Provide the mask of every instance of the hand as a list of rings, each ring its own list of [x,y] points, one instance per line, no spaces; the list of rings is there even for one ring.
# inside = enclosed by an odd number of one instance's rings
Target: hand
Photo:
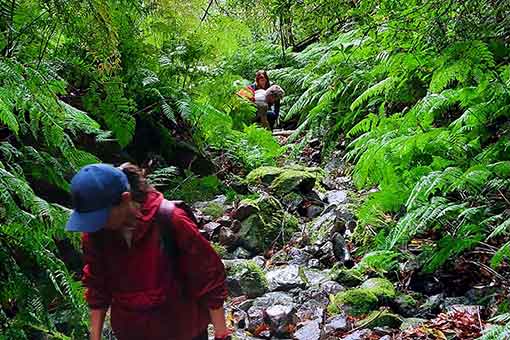
[[[231,330],[227,328],[224,333],[220,334],[219,334],[215,332],[215,340],[232,340],[232,335],[231,337],[232,332]]]

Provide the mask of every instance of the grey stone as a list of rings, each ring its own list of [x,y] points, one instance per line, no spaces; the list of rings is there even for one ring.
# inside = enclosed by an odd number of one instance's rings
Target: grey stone
[[[347,314],[343,313],[330,318],[326,321],[326,323],[324,329],[326,333],[329,333],[341,331],[348,331],[350,327],[348,320]]]
[[[427,319],[417,318],[404,318],[400,328],[401,331],[406,331],[408,330],[422,325],[428,321]]]
[[[312,204],[306,208],[306,217],[310,218],[314,218],[320,215],[324,208],[322,205],[318,205]]]
[[[226,215],[224,215],[216,220],[217,223],[224,227],[230,227],[232,223],[232,218],[230,216]]]
[[[312,255],[300,249],[295,248],[291,248],[288,253],[288,257],[290,258],[289,264],[298,265],[305,265],[312,257]]]
[[[329,280],[329,271],[321,271],[313,269],[305,269],[304,272],[309,284],[309,285],[314,286],[319,285]]]
[[[455,312],[462,312],[467,313],[472,315],[476,315],[482,312],[483,306],[475,305],[467,305],[455,304],[447,307],[446,306],[446,310],[448,313]]]
[[[234,252],[233,254],[235,258],[242,259],[248,259],[251,257],[251,253],[247,250],[241,247],[238,247]]]
[[[269,285],[269,291],[283,291],[298,287],[302,287],[306,284],[302,280],[299,274],[299,267],[295,265],[287,265],[279,268],[268,272],[266,275]]]
[[[301,323],[312,320],[316,320],[321,323],[323,322],[323,318],[326,305],[323,302],[315,300],[309,300],[301,304],[297,310],[296,315]]]
[[[260,256],[257,256],[253,258],[252,261],[254,261],[259,267],[263,269],[265,267],[265,263],[266,261],[264,257]]]
[[[268,325],[273,333],[277,335],[286,335],[290,333],[289,325],[293,325],[296,323],[294,306],[290,305],[281,305],[277,304],[270,307],[266,309],[265,314],[265,320]]]
[[[338,204],[343,204],[347,203],[347,195],[345,191],[341,190],[334,190],[326,193],[326,198],[327,196],[328,203],[333,204],[340,205]]]
[[[334,247],[333,242],[329,241],[328,241],[320,248],[320,252],[321,256],[320,258],[321,262],[329,266],[329,265],[333,265],[336,261],[336,260],[334,252]]]
[[[444,295],[442,294],[435,294],[437,295],[430,296],[420,307],[418,316],[429,316],[437,314],[444,299]]]
[[[214,235],[218,233],[221,226],[219,223],[213,222],[211,222],[204,225],[203,228],[206,232],[208,236],[208,237],[210,240],[213,236]]]
[[[320,268],[321,266],[320,261],[317,259],[312,259],[308,262],[308,266],[311,268]]]
[[[340,292],[345,290],[345,288],[341,285],[338,283],[334,281],[327,281],[322,283],[321,284],[321,289],[329,295],[335,295]]]
[[[281,292],[270,292],[259,298],[255,299],[252,306],[248,310],[248,322],[247,329],[252,333],[261,325],[264,323],[264,317],[266,309],[274,305],[282,305],[291,307],[295,307],[292,297],[288,294]]]
[[[319,322],[315,321],[312,321],[307,323],[302,327],[294,333],[294,338],[298,340],[319,340],[321,336],[321,331]]]
[[[232,248],[233,247],[238,243],[239,237],[238,235],[228,228],[221,228],[219,234],[219,243],[224,246],[228,248]]]
[[[360,329],[362,330],[358,330],[340,339],[345,340],[365,340],[372,332],[371,330],[365,329]]]

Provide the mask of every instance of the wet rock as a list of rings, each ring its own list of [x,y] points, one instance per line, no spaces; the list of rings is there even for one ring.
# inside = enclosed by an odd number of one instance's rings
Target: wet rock
[[[326,333],[331,333],[341,331],[343,332],[349,330],[350,328],[347,315],[344,312],[340,314],[330,318],[326,321],[324,329]]]
[[[252,261],[254,261],[259,267],[263,269],[265,266],[266,261],[264,257],[260,256],[257,256],[253,258]]]
[[[304,287],[305,285],[299,274],[299,267],[295,265],[289,265],[268,272],[266,275],[269,285],[270,291],[287,291],[294,288],[300,287]]]
[[[230,227],[232,223],[232,218],[230,216],[226,215],[225,215],[216,220],[216,224],[217,223],[224,227]]]
[[[236,246],[237,245],[239,240],[239,236],[233,232],[233,231],[228,228],[221,228],[219,234],[219,243],[224,246],[228,248],[232,248]]]
[[[315,321],[307,322],[304,326],[294,333],[294,338],[298,340],[319,340],[321,336],[321,331],[319,322]]]
[[[295,311],[294,306],[290,305],[277,305],[270,306],[270,307],[266,309],[265,314],[264,320],[268,325],[273,333],[279,336],[286,335],[290,333],[290,326],[296,324]]]
[[[313,256],[317,256],[320,250],[320,247],[316,245],[311,245],[304,247],[303,250],[304,251],[312,255]]]
[[[270,292],[259,298],[257,298],[247,312],[249,321],[247,329],[252,333],[261,325],[264,323],[264,317],[266,309],[270,307],[275,305],[279,305],[288,306],[294,308],[295,306],[292,297],[288,294],[281,292]]]
[[[311,286],[318,286],[323,283],[328,281],[329,279],[329,270],[325,271],[321,271],[312,269],[305,269],[304,272],[305,275],[307,280],[307,284]]]
[[[324,209],[323,205],[321,204],[312,204],[308,206],[307,206],[303,215],[309,218],[314,218],[320,215]]]
[[[316,320],[321,323],[323,322],[323,318],[325,309],[327,302],[315,300],[308,300],[301,304],[297,310],[296,315],[300,323],[301,322],[305,322],[311,320]]]
[[[242,226],[241,222],[238,220],[233,220],[230,228],[234,233],[238,233],[241,230]]]
[[[241,247],[239,247],[233,252],[233,256],[238,259],[248,259],[251,257],[251,253],[247,250]]]
[[[334,281],[326,281],[321,284],[321,288],[328,296],[330,295],[334,295],[340,292],[345,290],[345,288],[341,285],[338,283]]]
[[[347,194],[345,191],[341,190],[334,190],[326,193],[326,196],[328,203],[338,205],[347,203]]]
[[[337,262],[336,261],[336,260],[334,252],[334,247],[333,242],[329,241],[327,241],[320,249],[320,254],[321,254],[320,258],[321,262],[327,265],[327,266],[332,265]]]
[[[233,296],[237,296],[244,295],[249,298],[254,298],[262,295],[268,290],[268,284],[263,272],[257,264],[252,261],[249,260],[236,264],[228,268],[227,286],[232,297]]]
[[[219,233],[221,226],[219,223],[213,222],[212,222],[205,224],[202,228],[206,231],[208,238],[208,239],[212,239],[214,235],[216,235]]]
[[[422,325],[428,321],[427,319],[417,318],[404,318],[400,327],[401,332],[402,331],[406,331],[408,330]]]
[[[310,230],[314,233],[318,235],[316,244],[321,245],[328,240],[335,226],[336,212],[333,210],[325,210],[322,214],[313,221],[310,226]]]
[[[312,260],[308,261],[308,265],[310,268],[314,268],[318,269],[322,267],[321,266],[320,260],[316,259],[310,259]]]
[[[421,316],[425,317],[435,315],[439,313],[440,309],[440,307],[444,299],[444,295],[442,294],[437,294],[432,296],[431,296],[420,306],[418,315]]]
[[[233,218],[240,221],[246,220],[245,219],[256,211],[255,207],[251,205],[247,204],[241,204],[233,211],[232,215],[232,219]]]
[[[365,329],[360,329],[362,330],[358,330],[340,339],[345,340],[366,340],[370,335],[372,332],[371,330]]]
[[[446,312],[450,313],[451,312],[462,312],[474,315],[477,315],[482,312],[483,306],[475,305],[470,305],[454,304],[447,307],[446,308]]]
[[[345,208],[342,208],[335,211],[335,222],[336,230],[342,233],[345,233],[348,229],[351,233],[356,227],[356,219],[353,213],[349,210]]]
[[[297,303],[304,304],[308,301],[315,301],[319,303],[320,305],[324,306],[328,305],[329,301],[329,296],[326,291],[321,288],[321,287],[316,286],[308,289],[304,290],[301,291],[296,299]]]
[[[401,295],[394,299],[394,309],[400,314],[406,317],[412,317],[417,315],[418,314],[417,307],[417,302],[412,296],[408,295]]]
[[[335,233],[333,237],[332,244],[333,242],[333,253],[336,260],[343,264],[347,267],[349,268],[353,266],[354,264],[353,259],[352,261],[351,255],[347,247],[346,242],[343,236],[339,233]]]
[[[308,262],[312,257],[312,255],[300,249],[294,248],[293,248],[288,251],[289,262],[288,263],[292,265],[304,265],[308,263]]]

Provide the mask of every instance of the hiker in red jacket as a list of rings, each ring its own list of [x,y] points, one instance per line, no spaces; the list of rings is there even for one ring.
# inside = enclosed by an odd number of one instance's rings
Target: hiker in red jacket
[[[142,171],[134,165],[126,164],[118,168],[103,164],[94,164],[82,168],[71,181],[74,210],[67,224],[66,230],[81,232],[84,257],[83,283],[86,288],[85,298],[90,308],[91,331],[90,340],[100,340],[106,312],[111,308],[111,325],[118,340],[206,340],[208,323],[213,323],[216,339],[230,339],[230,331],[226,326],[223,304],[226,297],[225,272],[222,262],[209,243],[199,232],[193,216],[185,209],[164,199],[163,195],[146,183]]]

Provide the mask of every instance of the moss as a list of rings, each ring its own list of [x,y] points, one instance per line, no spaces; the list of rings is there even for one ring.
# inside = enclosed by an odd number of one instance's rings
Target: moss
[[[260,167],[250,172],[246,177],[245,182],[249,184],[258,184],[262,183],[269,184],[282,172],[282,168],[276,167],[271,167],[267,166],[265,167]]]
[[[378,299],[376,295],[369,290],[360,288],[355,288],[344,292],[341,292],[336,295],[331,297],[331,301],[328,307],[328,312],[333,315],[339,314],[343,308],[350,314],[353,315],[358,315],[365,314],[371,311],[378,306]]]
[[[244,242],[247,249],[261,251],[265,250],[272,245],[274,241],[278,239],[283,227],[285,235],[289,235],[298,230],[298,219],[285,211],[279,201],[274,196],[263,196],[255,200],[243,200],[241,204],[253,206],[257,212],[252,214],[241,222],[240,236]]]
[[[340,283],[347,286],[352,287],[359,285],[362,281],[364,276],[363,272],[359,269],[355,268],[348,269],[340,265],[335,265],[332,269],[329,275],[330,275],[331,279]]]
[[[386,279],[382,278],[371,278],[363,283],[360,288],[363,289],[369,290],[381,300],[386,300],[393,299],[396,295],[396,291],[394,287],[393,283]]]
[[[228,271],[228,275],[236,278],[240,281],[240,285],[242,289],[243,294],[248,296],[250,298],[263,295],[268,289],[268,282],[264,272],[257,264],[257,263],[251,260],[246,260],[232,266]]]
[[[210,202],[206,207],[202,209],[202,213],[205,215],[211,216],[215,219],[221,217],[224,213],[224,209],[222,205],[218,203],[214,202]]]
[[[226,255],[227,251],[225,247],[219,243],[213,242],[211,245],[217,254],[222,258]]]
[[[324,175],[323,171],[318,168],[309,168],[301,166],[290,166],[286,167],[261,167],[256,169],[249,173],[245,179],[245,183],[250,184],[264,184],[269,185],[274,192],[280,195],[284,195],[292,191],[300,190],[306,192],[311,190],[315,185],[317,179],[321,179]]]
[[[389,312],[385,310],[379,311],[373,311],[365,318],[356,322],[355,327],[365,328],[386,327],[393,328],[399,328],[403,321],[401,317],[395,314]]]

